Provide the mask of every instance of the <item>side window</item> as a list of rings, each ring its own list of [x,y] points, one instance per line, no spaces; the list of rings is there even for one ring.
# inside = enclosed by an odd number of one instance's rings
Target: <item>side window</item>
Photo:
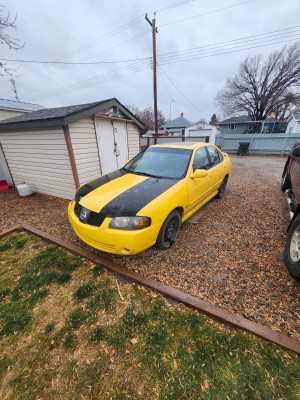
[[[209,146],[208,145],[207,150],[208,151],[210,158],[211,162],[211,166],[217,165],[218,164],[223,161],[223,157],[221,153],[215,147]]]
[[[208,169],[209,167],[209,161],[205,147],[198,149],[195,155],[193,163],[193,171],[195,171],[197,169]]]

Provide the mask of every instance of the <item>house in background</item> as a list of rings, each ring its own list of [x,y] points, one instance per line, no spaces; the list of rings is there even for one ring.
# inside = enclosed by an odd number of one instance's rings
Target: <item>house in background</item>
[[[218,122],[217,125],[220,129],[221,130],[221,134],[240,134],[249,133],[249,122],[250,118],[249,115],[240,115],[240,116],[229,118]]]
[[[300,133],[300,112],[297,112],[293,114],[287,119],[287,123],[286,132],[289,133]]]
[[[203,121],[199,121],[190,126],[185,129],[185,137],[205,137],[207,142],[214,144],[215,140],[216,134],[219,134],[221,132],[220,128],[214,125],[209,124]]]
[[[184,132],[185,128],[191,126],[193,122],[191,122],[185,118],[183,113],[181,113],[180,117],[177,118],[164,124],[159,128],[159,132],[167,133],[168,134],[163,136],[180,136],[184,134]]]
[[[6,120],[0,122],[0,180],[5,178],[5,172],[10,174],[11,183],[17,184],[23,182],[29,184],[33,191],[68,199],[72,199],[77,188],[89,181],[106,174],[125,165],[126,160],[135,156],[140,150],[140,130],[144,130],[144,124],[116,99],[112,98],[107,100],[93,103],[39,110]]]
[[[34,111],[41,110],[39,109],[44,109],[44,107],[40,105],[28,103],[17,101],[4,99],[0,99],[0,120],[4,120],[10,118]]]
[[[181,113],[180,117],[179,117],[160,126],[158,130],[158,136],[180,136],[184,134],[184,129],[187,127],[192,125],[192,123],[185,118],[183,113]],[[150,130],[144,134],[143,137],[153,137],[155,136],[155,132],[154,130]]]
[[[180,140],[184,137],[193,137],[204,138],[204,140],[211,143],[215,143],[215,135],[220,132],[220,129],[213,125],[208,124],[202,121],[197,122],[193,123],[183,117],[185,116],[181,112],[181,116],[160,126],[158,130],[158,137],[173,137],[180,136]],[[150,129],[147,133],[142,136],[142,144],[145,145],[146,143],[143,138],[151,138],[155,137],[155,131]],[[162,143],[167,142],[167,139],[163,139],[163,141],[158,141]]]
[[[278,120],[274,118],[270,117],[263,120],[252,121],[249,115],[242,115],[240,116],[234,117],[227,119],[218,122],[217,126],[221,129],[221,134],[237,134],[235,135],[254,133],[266,134],[281,133],[285,132],[286,126],[286,122]]]

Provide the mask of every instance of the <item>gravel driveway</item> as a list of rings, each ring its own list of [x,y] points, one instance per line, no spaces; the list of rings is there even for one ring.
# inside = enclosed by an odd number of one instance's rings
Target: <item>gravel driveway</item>
[[[162,251],[152,248],[133,256],[114,256],[104,253],[100,254],[127,267],[176,288],[300,340],[300,317],[299,282],[290,277],[282,261],[282,257],[289,217],[285,196],[280,190],[281,175],[286,158],[278,156],[250,156],[244,157],[232,156],[233,168],[225,197],[221,200],[213,199],[182,225],[178,240],[170,250]],[[67,217],[67,207],[68,201],[36,193],[30,198],[20,198],[14,188],[8,192],[0,192],[1,215],[0,220],[0,231],[25,222],[35,227],[82,247],[91,249],[77,238],[73,232]]]

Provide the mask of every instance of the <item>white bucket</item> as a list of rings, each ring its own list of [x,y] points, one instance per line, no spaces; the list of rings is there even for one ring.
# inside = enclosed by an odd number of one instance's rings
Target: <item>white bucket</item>
[[[19,195],[23,197],[31,195],[33,193],[31,187],[25,183],[21,183],[17,185],[16,185]]]

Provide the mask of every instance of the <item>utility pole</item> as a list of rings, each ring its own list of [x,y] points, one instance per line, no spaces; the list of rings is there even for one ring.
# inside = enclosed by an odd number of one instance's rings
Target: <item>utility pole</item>
[[[149,23],[152,28],[153,53],[153,83],[154,103],[154,116],[155,134],[154,141],[155,145],[157,143],[158,129],[157,107],[157,73],[156,52],[156,33],[158,32],[156,26],[155,27],[156,21],[156,13],[154,13],[154,17],[151,22],[148,17],[146,13],[145,18],[148,23]]]

